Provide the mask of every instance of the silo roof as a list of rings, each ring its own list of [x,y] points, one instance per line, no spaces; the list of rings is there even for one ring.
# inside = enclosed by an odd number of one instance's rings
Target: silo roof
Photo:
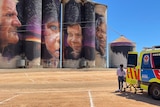
[[[120,38],[116,39],[115,41],[111,42],[111,46],[124,46],[122,45],[127,46],[135,46],[135,43],[134,43],[122,35],[121,34]]]

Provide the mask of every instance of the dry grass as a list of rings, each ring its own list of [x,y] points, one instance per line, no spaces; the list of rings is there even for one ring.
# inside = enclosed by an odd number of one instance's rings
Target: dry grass
[[[159,101],[154,100],[147,95],[146,93],[142,94],[141,93],[135,94],[133,92],[117,93],[113,92],[117,89],[117,84],[116,69],[48,69],[39,68],[35,69],[0,69],[0,107],[134,107],[138,105],[141,107],[155,107],[159,106]]]

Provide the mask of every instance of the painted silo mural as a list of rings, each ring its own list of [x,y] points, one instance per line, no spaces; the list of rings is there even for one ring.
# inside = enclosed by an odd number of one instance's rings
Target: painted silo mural
[[[84,61],[87,63],[87,66],[92,67],[106,67],[106,18],[106,11],[107,7],[103,5],[93,3],[93,2],[84,1],[83,3],[78,0],[69,0],[71,1],[65,0],[67,1],[63,1],[64,11],[64,30],[63,28],[64,34],[64,50],[63,57],[64,55],[63,66],[66,67],[76,67],[76,68],[80,67],[81,62]]]
[[[123,64],[125,68],[127,65],[127,57],[128,51],[135,51],[135,43],[132,42],[126,38],[122,35],[123,36],[119,36],[121,37],[119,38],[111,43],[110,42],[109,49],[110,47],[109,52],[109,67],[114,68],[120,67],[118,66],[121,64]]]
[[[60,1],[58,0],[43,0],[42,5],[42,43],[41,58],[42,66],[45,67],[50,67],[57,68],[59,63],[60,53],[60,13],[59,15],[60,9]]]
[[[84,17],[83,20],[84,18],[83,23],[84,21],[83,26],[83,35],[84,37],[83,42],[84,40],[83,49],[83,53],[84,57],[86,60],[88,64],[88,66],[93,67],[95,67],[95,4],[91,2],[85,2],[83,8],[84,8],[83,17]]]
[[[66,67],[79,67],[79,62],[82,56],[82,42],[83,38],[82,34],[81,17],[81,3],[79,1],[73,0],[65,0],[67,1],[63,1],[64,9],[64,27],[64,55],[63,66]]]
[[[24,43],[23,42],[24,48],[24,54],[27,59],[29,62],[29,66],[31,67],[38,66],[40,65],[41,57],[41,31],[42,15],[42,0],[24,0],[24,18],[25,26],[24,24],[25,28],[24,27],[25,31],[25,34],[23,35]]]
[[[99,4],[93,2],[77,0],[63,0],[63,8],[62,6],[63,13],[61,13],[61,0],[19,0],[16,3],[15,0],[1,0],[3,7],[9,7],[13,11],[8,13],[9,15],[1,15],[3,21],[0,21],[1,26],[0,27],[0,68],[8,68],[27,67],[31,68],[40,66],[45,67],[55,68],[59,67],[60,63],[60,57],[62,60],[62,67],[71,68],[78,68],[81,66],[81,62],[85,62],[88,67],[106,67],[106,46],[105,46],[107,38],[106,37],[106,12],[107,8],[105,5]],[[62,55],[60,52],[60,40],[62,44]],[[6,9],[0,7],[1,11],[7,11],[8,8]],[[9,18],[10,14],[14,15],[14,17],[10,17]],[[61,15],[62,17],[62,23],[61,20]],[[3,27],[5,26],[10,28]],[[4,33],[9,32],[11,33]],[[62,36],[59,35],[62,34]]]
[[[107,7],[103,5],[97,4],[95,6],[95,22],[96,30],[95,49],[96,49],[95,54],[95,63],[96,67],[100,67],[105,68],[106,66],[106,43],[107,37],[106,33],[107,35],[106,31],[107,33],[106,28],[107,28],[106,25],[106,9]]]
[[[16,2],[12,0],[1,0],[0,2],[3,7],[3,9],[1,5],[0,8],[0,26],[0,68],[14,68],[16,65],[16,60],[20,58],[19,53],[19,48],[18,50],[19,44],[18,45],[19,40],[19,37],[17,32],[17,28],[21,26],[21,23],[18,18],[16,12],[17,14],[16,6]]]

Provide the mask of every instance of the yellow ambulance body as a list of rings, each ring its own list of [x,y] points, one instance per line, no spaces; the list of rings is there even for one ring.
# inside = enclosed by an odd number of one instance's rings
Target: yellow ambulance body
[[[142,51],[140,53],[138,57],[138,52],[128,52],[127,63],[126,79],[126,83],[129,85],[127,86],[134,87],[136,91],[138,88],[142,90],[147,90],[149,95],[150,95],[155,99],[160,99],[160,46],[156,46],[151,48],[146,48]]]

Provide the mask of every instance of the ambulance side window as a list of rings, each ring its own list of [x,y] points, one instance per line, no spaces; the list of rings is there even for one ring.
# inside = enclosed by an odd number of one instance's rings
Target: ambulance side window
[[[153,53],[152,56],[152,61],[153,59],[152,65],[153,63],[153,69],[160,69],[160,53]]]
[[[133,67],[137,66],[137,54],[128,54],[127,67]]]

